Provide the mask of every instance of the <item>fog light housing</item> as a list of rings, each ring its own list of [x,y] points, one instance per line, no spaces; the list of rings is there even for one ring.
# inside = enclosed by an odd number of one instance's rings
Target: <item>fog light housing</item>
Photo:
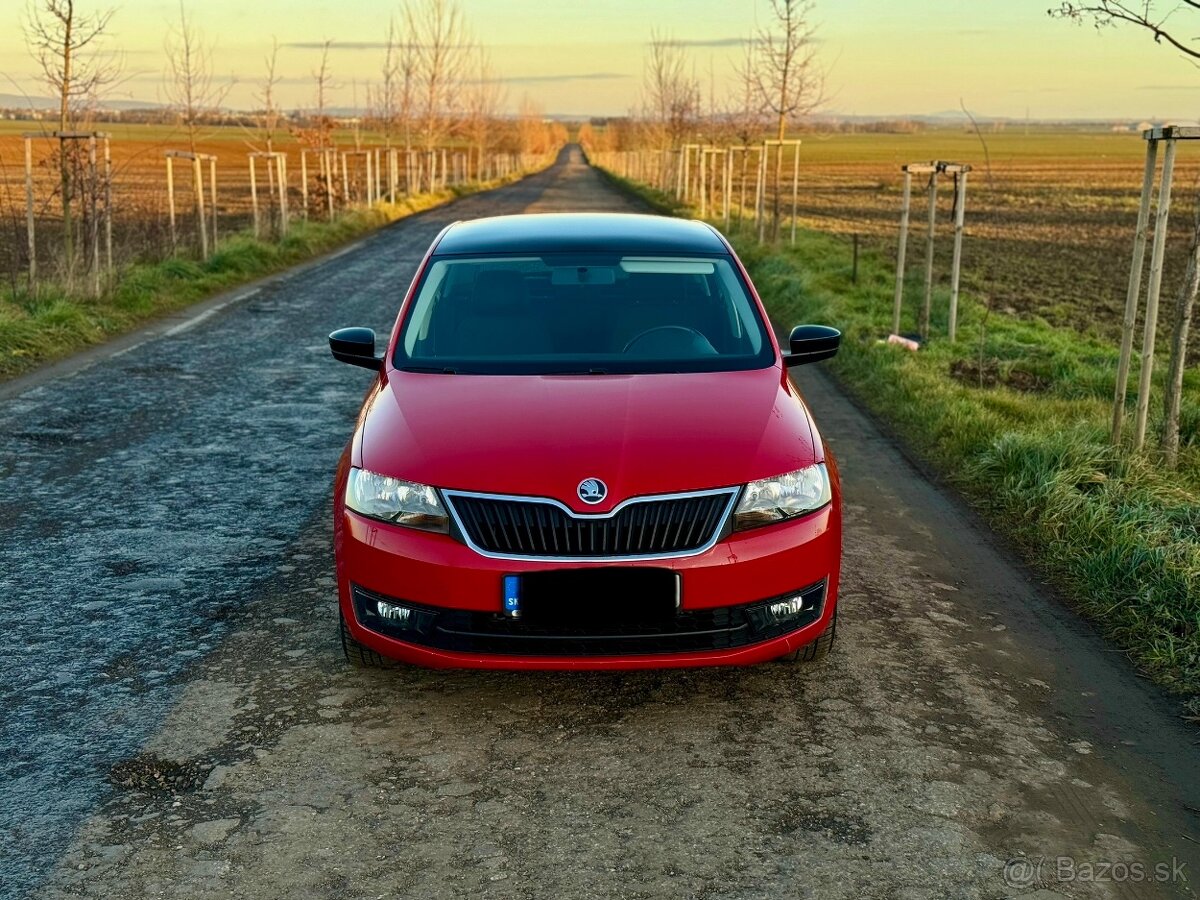
[[[749,608],[747,614],[753,630],[763,639],[773,637],[803,628],[820,619],[824,606],[827,582],[823,580],[799,590],[763,601]]]
[[[816,604],[816,597],[807,598],[802,594],[798,594],[789,598],[772,603],[768,607],[768,612],[775,621],[782,622],[799,615],[808,609],[814,608]]]
[[[381,620],[392,627],[406,627],[413,617],[413,611],[407,607],[380,600],[376,604],[376,611]]]
[[[359,624],[370,630],[400,639],[404,639],[428,633],[433,629],[437,618],[436,612],[418,604],[368,591],[360,586],[351,584],[351,592],[355,615]]]

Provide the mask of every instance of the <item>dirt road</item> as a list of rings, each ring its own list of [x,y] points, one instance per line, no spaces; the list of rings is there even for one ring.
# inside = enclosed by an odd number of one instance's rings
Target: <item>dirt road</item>
[[[632,209],[572,153],[546,174],[405,222],[302,274],[273,281],[236,306],[68,377],[32,387],[0,403],[0,614],[7,639],[0,650],[0,897],[425,898],[1190,897],[1200,866],[1200,747],[1159,696],[1009,558],[957,503],[928,481],[816,370],[800,379],[844,471],[847,526],[839,648],[820,666],[618,674],[360,673],[343,664],[335,636],[328,493],[330,474],[369,375],[328,360],[324,335],[339,323],[388,327],[422,250],[448,220],[528,210]]]

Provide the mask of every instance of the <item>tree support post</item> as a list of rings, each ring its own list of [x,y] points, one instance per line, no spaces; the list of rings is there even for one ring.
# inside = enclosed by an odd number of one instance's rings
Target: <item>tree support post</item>
[[[193,167],[193,183],[196,203],[198,227],[201,247],[201,258],[206,260],[209,255],[208,233],[205,209],[205,202],[202,165],[199,157],[193,157],[192,161]]]
[[[967,169],[954,172],[955,193],[954,222],[954,236],[951,278],[951,287],[948,326],[948,337],[950,342],[955,342],[956,336],[961,263],[967,181]]]
[[[99,297],[101,292],[98,206],[99,202],[99,174],[96,136],[93,134],[88,140],[88,176],[89,180],[87,204],[90,251],[90,277],[92,297]]]
[[[307,160],[307,150],[301,149],[300,157],[301,175],[301,186],[302,216],[306,221],[308,217],[308,183]]]
[[[903,183],[902,202],[897,261],[896,279],[894,297],[892,327],[892,333],[898,334],[900,329],[902,302],[904,282],[906,249],[907,245],[909,224],[912,175],[905,166],[903,173]]]
[[[794,147],[792,181],[792,199],[790,243],[794,246],[796,242],[797,230],[798,204],[798,186],[800,151],[800,142],[796,140]]]
[[[253,232],[256,239],[261,237],[260,218],[256,180],[256,158],[254,154],[250,154],[249,161],[250,188],[252,207],[252,218]]]
[[[288,197],[287,166],[287,156],[280,152],[276,157],[277,181],[279,193],[279,207],[280,211],[279,230],[280,238],[287,236],[289,224]]]
[[[1135,451],[1141,450],[1144,445],[1149,406],[1157,323],[1158,304],[1160,295],[1176,148],[1176,138],[1167,137],[1156,214],[1154,237],[1151,254],[1151,267],[1147,294],[1146,311],[1133,445]]]
[[[209,170],[210,184],[212,227],[212,248],[215,253],[218,241],[218,222],[217,189],[216,156],[209,157]]]
[[[924,287],[924,291],[920,317],[920,335],[923,340],[928,340],[930,331],[930,319],[932,300],[934,257],[935,246],[937,186],[938,175],[936,167],[929,177],[928,195],[929,193]]]
[[[1148,233],[1149,215],[1154,184],[1159,140],[1148,139],[1143,179],[1122,327],[1122,331],[1112,413],[1111,440],[1114,445],[1119,443],[1121,438],[1134,336]]]
[[[34,202],[34,192],[32,158],[32,138],[27,136],[24,139],[24,152],[26,199],[26,221],[28,254],[29,260],[28,264],[29,282],[31,291],[36,291],[37,274],[36,253]]]
[[[112,168],[110,140],[107,134],[104,138],[104,193],[105,227],[106,261],[109,278],[113,277],[114,266],[113,261],[113,237],[112,226],[113,222],[112,209]]]
[[[174,183],[173,174],[173,160],[171,156],[166,156],[169,227],[172,252],[174,253],[177,247],[177,236]]]

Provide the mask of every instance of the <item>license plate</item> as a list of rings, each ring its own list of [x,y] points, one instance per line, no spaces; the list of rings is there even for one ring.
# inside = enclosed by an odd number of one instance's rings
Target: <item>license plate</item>
[[[577,625],[616,624],[653,624],[667,622],[674,617],[679,600],[680,575],[671,569],[647,567],[595,567],[534,572],[504,576],[504,609],[508,615],[519,615],[522,621],[531,624]]]

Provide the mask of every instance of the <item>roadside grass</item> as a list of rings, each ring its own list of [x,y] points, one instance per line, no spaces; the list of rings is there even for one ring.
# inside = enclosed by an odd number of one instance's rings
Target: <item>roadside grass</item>
[[[786,326],[806,321],[834,325],[845,333],[841,353],[827,365],[841,384],[969,500],[1070,601],[1161,685],[1200,696],[1200,371],[1187,372],[1179,470],[1163,470],[1152,453],[1136,455],[1114,449],[1107,440],[1117,353],[1111,345],[1044,322],[991,312],[969,295],[960,298],[959,340],[952,345],[944,338],[948,291],[934,291],[933,340],[916,353],[880,341],[890,331],[894,269],[888,255],[870,250],[861,256],[857,283],[852,280],[851,248],[844,238],[812,231],[800,232],[796,245],[763,246],[734,232],[730,238],[750,271],[773,319]],[[657,191],[608,176],[664,214],[688,214],[688,210]],[[922,273],[916,272],[907,287],[905,329],[912,328]],[[1160,428],[1155,407],[1150,421],[1150,444]],[[1200,717],[1200,698],[1192,697],[1185,709]],[[1157,365],[1160,386],[1166,359]]]
[[[418,195],[396,204],[380,203],[368,209],[350,210],[333,221],[301,220],[290,223],[288,236],[281,241],[261,240],[244,231],[223,238],[208,260],[202,261],[181,255],[152,263],[135,263],[120,270],[113,286],[96,299],[68,291],[61,285],[43,284],[35,296],[22,289],[0,288],[0,382],[105,340],[242,283],[266,276],[334,249],[384,225],[461,197],[508,183],[519,175],[482,184],[458,186],[445,191]]]

